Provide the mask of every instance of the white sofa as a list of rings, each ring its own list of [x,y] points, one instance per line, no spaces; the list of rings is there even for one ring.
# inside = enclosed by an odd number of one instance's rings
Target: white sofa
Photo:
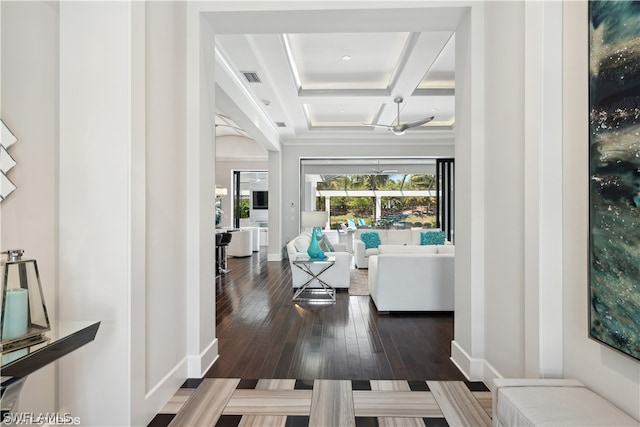
[[[362,269],[369,268],[369,257],[378,254],[378,248],[372,248],[366,249],[365,244],[361,239],[361,234],[369,232],[377,232],[380,238],[381,245],[404,245],[412,247],[416,246],[420,246],[422,232],[439,231],[419,228],[413,229],[356,229],[354,237],[354,248],[355,264],[357,268]]]
[[[430,246],[421,246],[417,248],[412,248],[402,245],[381,245],[379,249],[379,254],[369,256],[368,284],[371,297],[379,311],[454,311],[454,269],[455,257],[453,245]]]
[[[640,426],[638,422],[578,381],[567,379],[494,379],[492,393],[493,415],[493,427],[512,426]]]
[[[327,252],[327,255],[335,258],[335,264],[320,275],[321,279],[326,283],[335,288],[349,288],[350,282],[350,271],[351,255],[345,251],[345,245],[340,245],[334,244],[334,248],[337,252]],[[307,256],[307,251],[310,241],[309,235],[302,234],[291,240],[286,246],[288,256],[292,275],[292,282],[293,288],[299,288],[312,277],[293,264],[293,261],[299,256]],[[321,287],[319,283],[315,282],[310,284],[311,287]],[[318,271],[322,266],[318,266]],[[342,249],[342,251],[337,250]]]

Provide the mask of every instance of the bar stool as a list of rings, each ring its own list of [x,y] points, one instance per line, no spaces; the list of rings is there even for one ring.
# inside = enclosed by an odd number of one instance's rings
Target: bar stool
[[[225,274],[229,272],[227,268],[227,249],[232,237],[232,234],[228,232],[222,233],[216,233],[216,277]]]
[[[215,265],[216,277],[219,277],[221,274],[221,266],[222,252],[221,245],[223,234],[224,233],[216,233],[215,252]]]

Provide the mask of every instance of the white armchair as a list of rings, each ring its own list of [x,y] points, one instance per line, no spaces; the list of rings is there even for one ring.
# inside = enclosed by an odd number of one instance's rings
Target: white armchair
[[[349,288],[350,280],[350,253],[344,252],[328,252],[327,255],[335,258],[335,264],[320,275],[320,278],[326,283],[335,288]],[[310,240],[308,236],[304,235],[300,235],[295,238],[286,245],[292,276],[292,284],[293,288],[299,288],[312,277],[292,263],[298,256],[306,256]],[[310,283],[310,287],[320,287],[321,285],[317,283]],[[323,266],[317,266],[318,270]]]
[[[232,237],[228,247],[227,254],[228,256],[239,257],[247,257],[252,255],[252,250],[253,245],[252,240],[252,231],[248,230],[233,230],[232,233]]]

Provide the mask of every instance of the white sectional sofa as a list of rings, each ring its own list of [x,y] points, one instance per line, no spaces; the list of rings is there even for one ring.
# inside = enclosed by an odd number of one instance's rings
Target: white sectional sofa
[[[337,289],[343,288],[349,288],[350,282],[350,271],[351,255],[346,250],[346,245],[333,244],[335,252],[327,252],[327,255],[335,258],[335,264],[319,276],[324,282]],[[293,262],[298,256],[307,256],[307,251],[310,241],[310,237],[305,234],[301,234],[287,243],[286,247],[292,275],[292,284],[293,288],[299,288],[312,277],[293,264]],[[312,287],[321,287],[317,282],[310,285]]]
[[[398,229],[356,229],[354,237],[354,246],[355,264],[357,268],[362,269],[368,268],[368,261],[370,256],[378,254],[378,248],[366,248],[364,243],[361,239],[362,233],[377,232],[379,236],[381,245],[393,245],[420,246],[421,238],[421,233],[423,233],[440,230],[434,230],[417,228],[415,229]]]
[[[453,245],[407,247],[403,245],[380,245],[378,254],[369,256],[368,284],[371,297],[379,311],[454,311],[454,268],[455,258]]]

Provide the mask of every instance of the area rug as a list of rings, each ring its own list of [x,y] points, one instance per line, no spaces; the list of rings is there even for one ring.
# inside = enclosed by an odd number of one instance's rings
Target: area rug
[[[349,289],[349,295],[358,296],[366,296],[370,295],[368,287],[368,270],[364,269],[350,269],[351,275]]]

